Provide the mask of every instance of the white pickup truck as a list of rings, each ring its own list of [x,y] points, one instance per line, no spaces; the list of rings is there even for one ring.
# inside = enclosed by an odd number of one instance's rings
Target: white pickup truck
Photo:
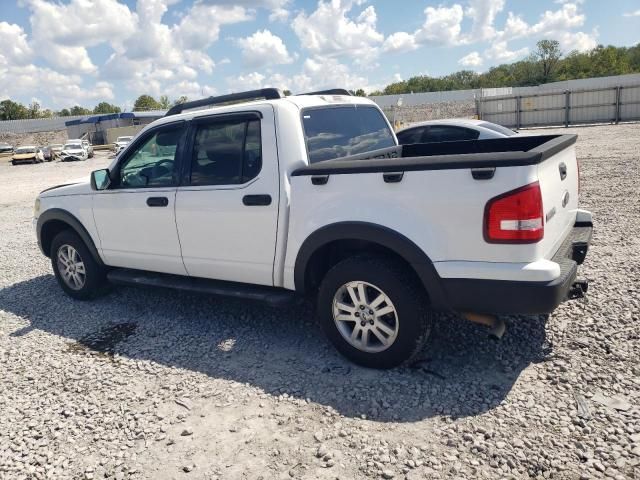
[[[42,192],[36,201],[34,221],[41,250],[49,258],[62,289],[73,298],[88,299],[100,292],[105,282],[169,287],[246,298],[281,304],[303,295],[316,298],[318,322],[337,349],[356,363],[386,369],[410,360],[422,347],[431,330],[434,310],[459,311],[469,316],[551,313],[564,299],[583,296],[587,282],[576,280],[577,267],[585,258],[592,232],[591,213],[578,209],[579,177],[574,135],[518,136],[504,139],[399,145],[387,119],[372,101],[335,90],[286,97],[273,88],[200,100],[179,105],[145,128],[106,169],[95,171],[86,182],[56,186]]]

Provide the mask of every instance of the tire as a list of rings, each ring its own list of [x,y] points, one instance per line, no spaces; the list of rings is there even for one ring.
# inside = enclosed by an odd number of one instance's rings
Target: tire
[[[103,292],[106,281],[106,271],[94,259],[86,245],[76,233],[70,230],[64,230],[55,236],[51,245],[51,260],[54,273],[59,284],[66,294],[75,299],[82,300],[88,300],[94,298]],[[69,278],[64,270],[65,257],[66,262],[71,265],[73,273]],[[79,262],[83,265],[84,276],[81,272]]]
[[[433,314],[428,305],[426,293],[414,276],[405,266],[383,256],[364,255],[347,258],[331,268],[322,281],[318,292],[317,315],[323,331],[339,352],[353,362],[365,367],[383,369],[391,368],[410,362],[423,347],[432,329]],[[356,329],[369,331],[365,346],[365,333],[357,333],[354,341],[349,340]],[[366,301],[361,303],[360,284],[363,284]],[[380,293],[386,298],[378,303]],[[352,320],[357,314],[360,321]],[[334,315],[343,319],[334,320]],[[350,308],[345,310],[340,307]]]
[[[14,166],[18,165],[17,164],[17,162],[13,160],[12,159],[11,164]]]

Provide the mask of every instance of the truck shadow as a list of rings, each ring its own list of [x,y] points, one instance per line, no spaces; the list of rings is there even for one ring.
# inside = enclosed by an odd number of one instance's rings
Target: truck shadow
[[[64,295],[52,275],[44,275],[0,289],[0,309],[29,321],[29,325],[11,333],[11,337],[21,337],[36,329],[69,339],[64,352],[70,355],[81,353],[104,356],[106,361],[120,361],[119,357],[151,361],[160,364],[200,372],[210,377],[248,383],[272,394],[287,394],[332,408],[347,417],[362,416],[378,421],[412,422],[439,415],[458,417],[474,416],[494,408],[502,402],[523,370],[532,363],[544,361],[551,349],[545,338],[546,316],[507,319],[509,325],[505,337],[499,343],[488,339],[485,329],[453,316],[441,316],[432,339],[414,366],[380,372],[358,367],[341,358],[325,339],[313,318],[312,308],[307,304],[282,309],[272,309],[263,305],[158,289],[120,288],[94,302],[77,302]]]

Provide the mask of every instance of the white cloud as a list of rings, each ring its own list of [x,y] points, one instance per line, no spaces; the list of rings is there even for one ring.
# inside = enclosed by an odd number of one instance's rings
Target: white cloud
[[[256,67],[268,65],[290,64],[293,60],[281,38],[273,34],[268,30],[261,30],[248,37],[244,38],[238,40],[238,44],[241,48],[244,60],[248,65]]]
[[[258,72],[253,72],[251,73],[227,78],[227,82],[232,92],[237,92],[245,90],[252,90],[266,87],[265,81],[266,77],[262,74]]]
[[[560,8],[556,10],[546,10],[535,24],[530,25],[520,16],[510,11],[503,31],[497,33],[498,50],[506,62],[511,56],[503,43],[508,40],[520,38],[544,38],[557,39],[564,51],[578,50],[583,51],[594,48],[597,44],[598,31],[594,30],[590,33],[571,31],[584,25],[586,18],[585,14],[580,10],[581,1],[571,0],[559,0]]]
[[[83,81],[81,75],[67,74],[62,74],[53,70],[32,65],[20,66],[0,67],[0,98],[30,97],[35,93],[43,93],[43,85],[46,85],[46,93],[51,100],[52,105],[43,105],[43,107],[60,107],[114,99],[113,85],[107,82],[98,82],[87,87],[82,85]]]
[[[504,9],[505,0],[469,0],[469,6],[466,13],[473,21],[472,29],[470,35],[470,41],[477,41],[490,40],[496,36],[496,31],[494,25],[495,19],[498,13]]]
[[[220,6],[201,4],[195,4],[175,28],[175,32],[176,39],[184,49],[205,49],[218,40],[220,29],[223,25],[232,24],[250,20],[254,17],[242,6]]]
[[[27,41],[27,36],[23,29],[18,25],[5,22],[0,22],[0,43],[3,47],[0,50],[0,67],[4,65],[24,65],[30,63],[33,52]]]
[[[459,59],[458,63],[465,67],[478,67],[482,65],[483,61],[482,57],[476,50],[470,53]]]
[[[89,2],[85,0],[71,0],[68,4],[54,3],[43,0],[25,0],[24,4],[31,10],[30,20],[32,33],[32,48],[36,51],[47,53],[41,56],[51,65],[62,70],[89,73],[95,72],[97,68],[92,62],[86,48],[108,42],[114,49],[118,49],[122,40],[132,34],[135,29],[135,16],[128,7],[115,0],[96,0]],[[102,21],[105,17],[115,21]]]
[[[268,76],[257,71],[242,75],[231,77],[227,77],[226,82],[232,92],[270,87],[275,87],[290,90],[295,93],[332,88],[345,88],[353,90],[360,88],[370,91],[376,87],[371,85],[366,77],[353,73],[347,65],[341,63],[332,57],[314,56],[305,60],[299,73],[287,76],[277,73]]]
[[[420,43],[427,43],[437,45],[454,45],[464,43],[460,37],[463,14],[463,9],[459,4],[455,4],[450,7],[427,7],[424,11],[426,18],[422,27],[415,32],[416,41]]]
[[[290,12],[286,9],[282,8],[278,8],[273,10],[269,16],[269,20],[272,22],[278,21],[281,22],[286,22],[290,16]]]
[[[373,6],[369,6],[359,13],[355,19],[350,18],[349,15],[354,6],[358,6],[363,3],[362,0],[336,0],[326,1],[320,0],[315,11],[309,15],[304,12],[298,13],[291,25],[303,47],[316,55],[345,55],[353,57],[359,62],[365,62],[378,54],[378,47],[382,44],[384,37],[376,28],[377,17]]]
[[[508,49],[507,42],[505,41],[498,41],[493,43],[489,49],[485,50],[485,57],[491,59],[495,60],[499,62],[511,62],[518,59],[523,57],[529,53],[529,49],[526,47],[513,51]]]
[[[383,47],[383,52],[390,52],[394,53],[401,52],[405,52],[415,50],[419,47],[415,40],[415,36],[406,32],[396,32],[387,37],[384,42]]]
[[[587,51],[596,47],[598,43],[597,41],[598,33],[596,29],[590,34],[583,32],[564,32],[558,35],[558,40],[562,49],[565,53],[573,50],[582,51]]]
[[[640,17],[640,9],[635,11],[629,12],[627,12],[622,15],[625,17]]]

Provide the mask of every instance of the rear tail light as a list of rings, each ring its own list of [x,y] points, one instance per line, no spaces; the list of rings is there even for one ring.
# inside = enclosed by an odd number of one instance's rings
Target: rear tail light
[[[488,202],[485,208],[484,219],[484,236],[486,241],[490,243],[534,243],[540,241],[544,236],[544,222],[542,197],[539,183],[536,182],[495,197]]]

